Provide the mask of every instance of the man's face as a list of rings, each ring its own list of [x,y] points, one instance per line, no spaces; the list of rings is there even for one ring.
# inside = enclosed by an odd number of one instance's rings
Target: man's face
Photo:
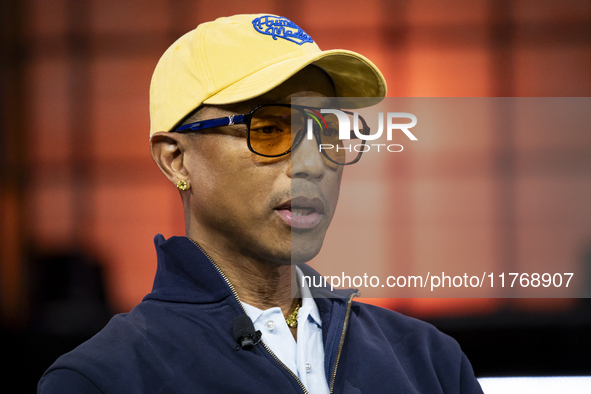
[[[327,229],[335,210],[338,198],[342,171],[342,167],[329,162],[319,153],[316,141],[304,138],[299,146],[289,154],[276,158],[268,158],[254,154],[248,149],[246,141],[246,128],[243,124],[206,130],[183,136],[185,143],[184,162],[189,175],[190,193],[184,202],[190,207],[188,229],[189,235],[209,250],[225,253],[229,252],[234,256],[248,256],[261,261],[282,264],[299,263],[310,260],[319,252]],[[323,70],[309,66],[278,87],[264,95],[248,101],[227,106],[205,107],[198,112],[198,118],[203,120],[250,112],[256,106],[269,103],[289,103],[290,97],[331,97],[335,95],[332,83]]]

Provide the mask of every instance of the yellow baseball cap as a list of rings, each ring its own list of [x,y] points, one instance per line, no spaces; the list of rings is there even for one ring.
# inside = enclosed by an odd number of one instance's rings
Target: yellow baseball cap
[[[159,131],[170,131],[193,110],[203,104],[216,105],[236,103],[256,97],[273,89],[310,64],[320,67],[332,78],[338,97],[376,97],[376,103],[386,96],[386,81],[377,67],[362,55],[346,50],[332,50],[322,51],[302,29],[286,18],[267,14],[251,14],[220,18],[212,22],[204,23],[181,37],[164,52],[155,69],[150,86],[150,101],[151,135]]]

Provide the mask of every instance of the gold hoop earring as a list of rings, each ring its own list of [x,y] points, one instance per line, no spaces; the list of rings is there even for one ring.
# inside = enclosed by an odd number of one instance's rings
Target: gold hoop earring
[[[189,189],[189,187],[186,181],[183,180],[179,180],[176,185],[179,191],[185,191]]]

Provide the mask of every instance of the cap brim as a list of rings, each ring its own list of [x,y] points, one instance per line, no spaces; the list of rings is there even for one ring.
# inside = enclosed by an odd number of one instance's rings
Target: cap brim
[[[351,97],[352,101],[338,100],[347,108],[357,108],[361,105],[355,103],[354,98],[365,97],[364,106],[368,105],[367,98],[375,98],[375,103],[370,100],[371,104],[376,104],[384,98],[387,90],[386,81],[377,67],[368,59],[354,52],[345,50],[329,50],[279,62],[258,71],[223,89],[203,102],[204,104],[215,105],[231,104],[251,99],[267,92],[278,86],[308,65],[313,64],[323,69],[332,79],[335,86],[337,97]]]

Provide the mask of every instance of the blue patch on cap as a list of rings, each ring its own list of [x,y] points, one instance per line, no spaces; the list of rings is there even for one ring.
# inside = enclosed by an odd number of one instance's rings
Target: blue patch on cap
[[[312,43],[313,41],[310,36],[306,33],[298,26],[287,18],[269,15],[265,15],[254,19],[252,22],[254,29],[259,33],[272,36],[275,41],[278,37],[295,43],[299,45],[306,43]]]

